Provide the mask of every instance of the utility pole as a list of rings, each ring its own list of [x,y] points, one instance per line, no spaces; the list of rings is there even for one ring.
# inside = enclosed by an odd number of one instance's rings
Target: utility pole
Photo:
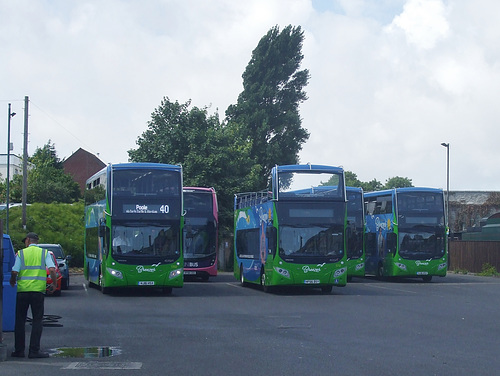
[[[447,174],[447,186],[446,205],[446,216],[447,220],[448,228],[450,228],[449,215],[450,214],[449,207],[449,179],[450,175],[449,164],[449,154],[450,144],[448,143],[444,143],[444,142],[440,144],[447,149],[447,159],[446,157],[447,162],[447,166],[446,170]]]
[[[11,147],[10,138],[10,134],[11,118],[17,114],[11,112],[11,102],[8,105],[8,124],[7,147],[7,171],[6,194],[6,234],[9,234],[9,217],[10,197],[10,155]]]
[[[23,229],[26,230],[26,215],[27,193],[27,170],[28,148],[28,120],[29,112],[28,110],[29,100],[28,96],[25,96],[24,121],[24,140],[23,163],[23,176],[22,199],[22,221]]]

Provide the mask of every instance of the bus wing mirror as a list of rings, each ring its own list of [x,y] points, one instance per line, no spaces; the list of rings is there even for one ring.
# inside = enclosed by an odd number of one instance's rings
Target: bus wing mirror
[[[98,236],[100,237],[104,237],[105,235],[106,226],[102,224],[100,226],[99,224],[98,231]]]

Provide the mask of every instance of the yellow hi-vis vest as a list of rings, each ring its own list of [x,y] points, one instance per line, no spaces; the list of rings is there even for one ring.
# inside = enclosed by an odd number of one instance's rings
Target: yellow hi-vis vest
[[[47,251],[37,246],[31,246],[19,251],[19,255],[21,263],[21,267],[17,279],[17,292],[45,292],[46,288],[47,274],[45,260]]]

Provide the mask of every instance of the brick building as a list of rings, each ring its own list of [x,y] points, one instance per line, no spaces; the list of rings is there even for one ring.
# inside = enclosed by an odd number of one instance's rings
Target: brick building
[[[100,170],[106,166],[99,158],[83,149],[79,148],[78,150],[65,160],[64,160],[63,164],[65,173],[71,175],[75,181],[79,184],[81,192],[83,193],[85,189],[85,184],[87,179]]]

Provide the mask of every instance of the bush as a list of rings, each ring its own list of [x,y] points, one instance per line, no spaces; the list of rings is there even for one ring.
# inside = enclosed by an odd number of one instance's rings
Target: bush
[[[83,267],[84,231],[84,206],[83,201],[71,204],[53,203],[51,204],[35,203],[26,207],[26,230],[22,226],[22,207],[15,207],[10,209],[9,214],[9,231],[15,250],[25,248],[22,240],[25,236],[27,232],[34,232],[38,234],[40,238],[40,243],[56,243],[61,244],[66,254],[70,254],[72,258],[70,265],[74,267]],[[0,217],[5,221],[6,211],[4,210],[0,212]]]
[[[498,273],[495,267],[489,263],[485,263],[482,267],[482,271],[478,274],[481,276],[497,276],[498,274]]]

